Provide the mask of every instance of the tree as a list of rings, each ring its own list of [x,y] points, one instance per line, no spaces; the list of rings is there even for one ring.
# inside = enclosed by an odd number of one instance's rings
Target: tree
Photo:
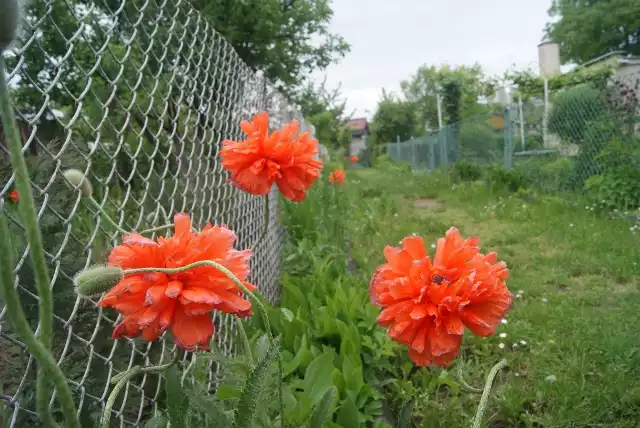
[[[561,57],[564,63],[570,62],[583,63],[611,51],[624,50],[631,54],[640,55],[640,8],[637,0],[588,0],[584,1],[566,0],[554,0],[553,4],[548,13],[550,17],[558,20],[547,24],[546,32],[550,40],[559,44]]]
[[[348,147],[351,140],[350,135],[350,131],[346,132],[347,127],[345,123],[350,116],[345,115],[346,103],[342,96],[340,87],[331,90],[327,89],[326,76],[323,81],[317,85],[312,82],[309,82],[293,96],[305,118],[314,125],[316,132],[316,138],[324,145],[335,149]]]
[[[305,81],[308,72],[324,69],[330,64],[340,59],[348,52],[350,47],[342,37],[329,32],[328,27],[333,15],[329,0],[196,0],[191,2],[193,6],[209,19],[214,27],[236,50],[241,58],[252,68],[264,70],[266,76],[277,84],[278,88],[288,93]]]
[[[463,118],[487,112],[489,108],[485,105],[478,103],[478,98],[491,93],[491,87],[483,73],[480,65],[476,64],[472,66],[461,66],[453,68],[446,65],[440,67],[423,65],[408,79],[401,82],[402,93],[407,100],[415,104],[421,124],[437,130],[438,123],[436,94],[448,80],[458,82],[461,94],[460,103],[460,117]],[[447,122],[447,117],[442,118]]]
[[[405,141],[416,135],[421,133],[420,119],[414,102],[401,99],[396,95],[383,90],[382,99],[378,102],[377,109],[372,120],[372,131],[374,142],[380,144],[394,142],[399,137],[401,141]]]

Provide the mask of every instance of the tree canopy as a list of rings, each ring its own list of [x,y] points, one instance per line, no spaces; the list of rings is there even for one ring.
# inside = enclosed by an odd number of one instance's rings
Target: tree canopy
[[[471,66],[462,66],[452,67],[445,65],[439,67],[423,65],[407,80],[403,80],[400,84],[404,97],[409,101],[415,103],[421,123],[433,129],[437,129],[438,124],[436,93],[448,82],[457,82],[461,93],[459,114],[461,118],[467,117],[486,112],[489,107],[478,103],[479,97],[489,94],[493,90],[485,77],[480,65],[475,64]],[[447,116],[442,119],[447,121]]]
[[[402,142],[422,132],[416,102],[399,99],[397,95],[383,90],[382,97],[378,103],[377,108],[372,121],[372,132],[376,143],[387,143],[396,141],[397,136]]]
[[[581,64],[611,51],[624,50],[631,54],[640,55],[640,8],[637,0],[586,0],[582,1],[568,0],[554,0],[549,12],[549,16],[556,21],[547,24],[546,30],[548,37],[553,41],[559,44],[561,57],[564,63],[573,62]]]
[[[349,50],[349,45],[341,36],[331,33],[328,28],[333,15],[330,0],[193,0],[192,5],[208,18],[215,28],[236,50],[241,58],[252,68],[264,70],[266,76],[277,84],[279,88],[287,93],[304,82],[309,72],[323,69],[344,56]]]

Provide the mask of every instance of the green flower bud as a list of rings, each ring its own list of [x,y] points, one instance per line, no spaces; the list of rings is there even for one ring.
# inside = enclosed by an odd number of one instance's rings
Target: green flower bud
[[[92,186],[88,179],[85,178],[84,174],[80,171],[76,169],[68,169],[63,174],[64,178],[76,189],[80,191],[81,195],[85,197],[90,197],[92,194]]]
[[[95,266],[79,272],[74,278],[74,283],[77,294],[83,296],[91,296],[103,293],[109,290],[121,280],[123,279],[124,274],[121,268],[112,266]]]
[[[16,37],[20,19],[20,6],[18,0],[0,0],[0,55],[13,42]]]

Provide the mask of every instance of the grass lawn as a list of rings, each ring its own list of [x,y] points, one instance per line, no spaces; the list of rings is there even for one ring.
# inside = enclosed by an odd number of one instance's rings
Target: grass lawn
[[[351,210],[348,233],[358,273],[370,275],[383,260],[384,245],[397,246],[402,237],[414,233],[421,235],[427,243],[434,243],[451,226],[456,226],[464,236],[478,235],[484,252],[494,251],[509,265],[511,276],[507,283],[514,296],[514,306],[494,337],[480,339],[466,332],[461,356],[449,370],[429,369],[411,370],[409,358],[398,365],[397,381],[387,386],[392,408],[396,408],[405,400],[418,397],[415,422],[420,427],[451,427],[468,426],[481,396],[466,389],[460,381],[459,369],[468,384],[481,389],[488,369],[502,358],[507,358],[509,365],[497,378],[485,417],[486,427],[589,427],[634,428],[640,425],[640,233],[632,233],[627,222],[602,218],[581,204],[561,198],[529,193],[525,195],[493,194],[481,183],[452,184],[446,178],[391,169],[386,171],[370,170],[347,170]]]

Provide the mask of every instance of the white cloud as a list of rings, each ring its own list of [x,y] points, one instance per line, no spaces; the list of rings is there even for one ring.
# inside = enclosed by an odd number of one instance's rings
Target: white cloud
[[[541,42],[551,0],[446,0],[334,0],[332,5],[335,14],[331,26],[332,31],[345,37],[352,46],[352,51],[338,64],[315,76],[318,80],[326,73],[330,86],[337,86],[340,82],[347,101],[348,112],[356,108],[356,115],[363,116],[366,109],[372,114],[383,88],[396,90],[400,81],[408,77],[422,64],[436,65],[441,64],[458,65],[480,63],[488,74],[501,74],[512,67],[537,69],[537,45]]]

